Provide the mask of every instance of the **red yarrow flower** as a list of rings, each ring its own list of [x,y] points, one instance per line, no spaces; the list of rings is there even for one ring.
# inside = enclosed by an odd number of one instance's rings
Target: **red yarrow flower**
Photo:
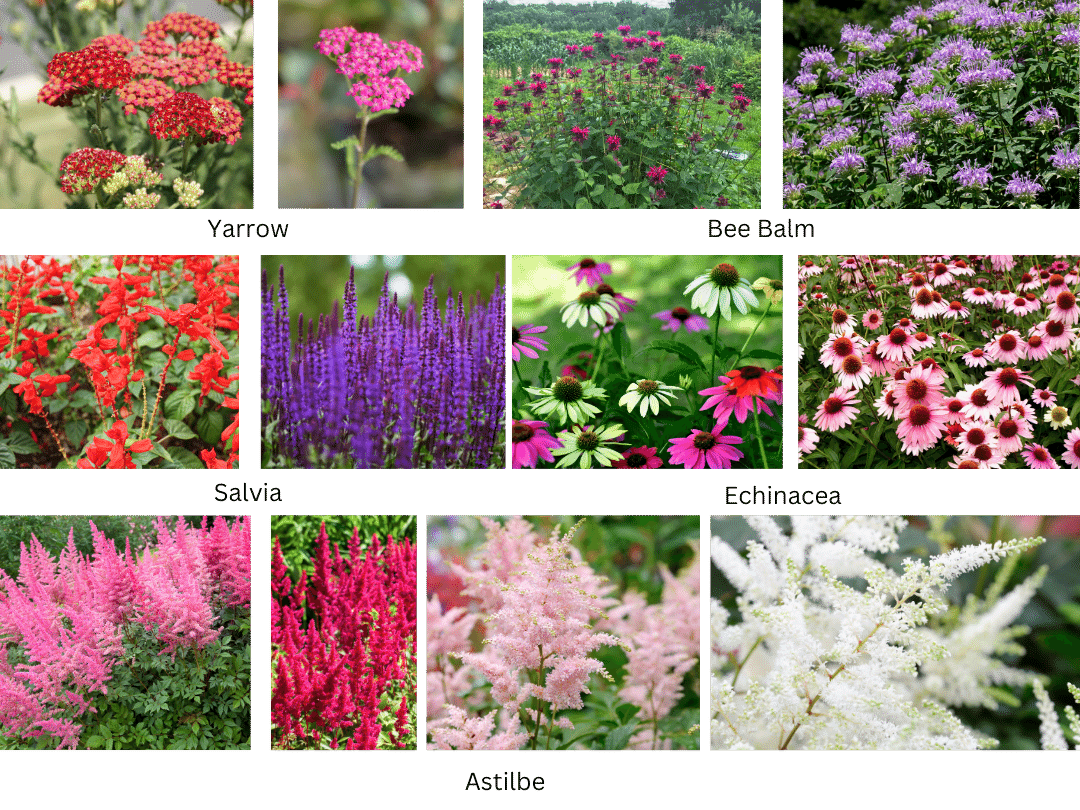
[[[61,190],[68,194],[85,194],[94,190],[98,184],[109,178],[125,164],[126,156],[115,151],[90,147],[84,147],[73,152],[64,158],[60,165],[60,182]]]
[[[45,86],[39,91],[38,101],[53,106],[70,106],[76,97],[97,91],[108,91],[124,85],[134,77],[128,60],[105,44],[92,44],[81,50],[54,54],[46,69],[49,78]]]
[[[201,142],[215,142],[222,139],[218,119],[214,113],[214,106],[208,101],[193,93],[187,92],[179,92],[157,106],[148,121],[149,130],[158,139],[178,139],[193,138]]]

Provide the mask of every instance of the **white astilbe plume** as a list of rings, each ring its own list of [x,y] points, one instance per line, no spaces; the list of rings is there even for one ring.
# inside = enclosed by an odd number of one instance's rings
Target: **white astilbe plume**
[[[1061,727],[1055,706],[1041,681],[1035,679],[1033,686],[1040,719],[1040,729],[1041,745],[1044,750],[1068,750],[1069,746]],[[1073,749],[1080,750],[1080,714],[1071,706],[1066,705],[1064,710],[1068,723],[1069,730],[1074,740],[1078,741]],[[1080,705],[1080,688],[1070,683],[1066,685],[1074,700]]]
[[[717,536],[711,546],[713,561],[735,589],[736,615],[714,600],[711,637],[713,674],[711,729],[713,748],[813,748],[972,749],[996,744],[967,728],[947,707],[959,705],[993,705],[991,688],[1026,684],[1033,675],[1006,665],[998,656],[1016,652],[1014,639],[1024,630],[1009,626],[1035,592],[1045,572],[1039,572],[1004,596],[1000,579],[984,599],[969,603],[964,610],[947,612],[946,592],[950,581],[965,572],[1035,546],[1042,538],[963,546],[925,561],[906,558],[899,573],[884,565],[879,555],[898,550],[897,536],[906,524],[900,517],[792,517],[792,530],[786,533],[770,518],[746,519],[759,537],[748,542],[745,556]]]

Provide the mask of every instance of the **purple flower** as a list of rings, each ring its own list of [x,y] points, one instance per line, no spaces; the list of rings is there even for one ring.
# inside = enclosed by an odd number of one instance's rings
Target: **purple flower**
[[[803,50],[801,54],[801,61],[800,66],[804,69],[815,69],[829,66],[835,64],[835,59],[831,51],[822,45],[817,47]]]
[[[1048,129],[1056,125],[1059,120],[1059,115],[1056,109],[1051,105],[1046,104],[1033,107],[1025,116],[1025,122],[1030,125],[1035,126],[1041,129]]]
[[[914,150],[919,141],[918,133],[903,131],[899,131],[891,134],[888,140],[891,151],[895,154],[906,154]]]
[[[918,177],[925,177],[931,173],[931,168],[929,164],[926,160],[921,158],[916,154],[901,163],[901,172],[902,176],[911,178]]]
[[[522,355],[534,359],[538,359],[537,351],[546,351],[548,347],[546,340],[534,336],[546,331],[548,326],[527,324],[521,327],[512,327],[512,358],[515,362],[520,361]]]
[[[685,326],[688,332],[702,331],[709,327],[709,320],[700,315],[695,314],[683,307],[678,307],[657,313],[653,317],[663,320],[664,324],[660,329],[675,332],[679,331],[680,326]]]
[[[1080,28],[1075,24],[1063,26],[1061,31],[1054,39],[1054,41],[1069,47],[1076,47],[1080,46]]]
[[[1055,147],[1054,152],[1050,159],[1052,164],[1059,173],[1066,177],[1072,177],[1080,173],[1080,152],[1067,146]]]
[[[833,160],[830,165],[831,169],[839,174],[846,176],[851,176],[863,170],[866,164],[866,160],[851,146],[845,146]]]
[[[1033,202],[1038,195],[1044,191],[1044,186],[1028,176],[1022,176],[1018,173],[1014,173],[1012,177],[1007,184],[1005,189],[1006,193],[1012,196],[1019,202]]]
[[[987,167],[975,165],[969,160],[960,165],[957,170],[952,179],[958,182],[961,187],[968,188],[985,189],[989,184],[993,178]]]

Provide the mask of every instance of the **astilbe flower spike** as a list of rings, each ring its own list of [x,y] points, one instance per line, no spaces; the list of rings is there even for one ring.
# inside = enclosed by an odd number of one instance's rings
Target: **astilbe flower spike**
[[[250,519],[242,518],[231,522],[217,517],[212,526],[205,520],[200,528],[188,527],[181,518],[173,532],[159,518],[156,541],[139,554],[117,552],[115,544],[92,525],[94,554],[83,557],[74,546],[73,532],[58,561],[53,559],[33,536],[23,545],[18,581],[0,570],[0,634],[9,652],[0,659],[0,729],[6,737],[27,739],[52,736],[60,749],[77,747],[81,731],[80,716],[89,710],[94,693],[106,694],[113,669],[122,663],[124,630],[130,625],[142,625],[162,643],[160,654],[175,655],[179,648],[201,649],[218,637],[217,612],[223,605],[250,606]]]
[[[302,572],[294,582],[276,543],[272,565],[272,660],[275,671],[271,708],[275,747],[294,748],[317,746],[325,738],[334,747],[371,750],[380,746],[380,735],[385,731],[391,747],[402,747],[415,728],[415,718],[408,706],[414,703],[416,652],[416,554],[410,540],[373,537],[366,549],[355,529],[345,546],[345,554],[330,541],[323,525],[316,540],[313,575]],[[379,713],[386,713],[390,719],[383,725]],[[391,696],[404,689],[400,700]]]

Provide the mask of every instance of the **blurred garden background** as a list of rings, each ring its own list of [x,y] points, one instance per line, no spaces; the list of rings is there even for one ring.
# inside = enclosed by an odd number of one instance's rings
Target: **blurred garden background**
[[[846,24],[871,25],[877,30],[887,29],[892,19],[912,5],[921,5],[915,0],[798,0],[794,3],[789,0],[784,3],[784,81],[792,81],[799,72],[800,54],[803,49],[822,45],[834,51],[839,47],[841,29]]]
[[[361,207],[462,207],[463,16],[463,0],[280,0],[279,7],[279,208],[333,208],[351,205],[344,152],[332,150],[330,144],[359,133],[358,105],[347,93],[349,82],[335,71],[333,62],[313,49],[322,29],[349,26],[361,32],[372,32],[389,41],[405,40],[423,51],[424,70],[402,76],[414,93],[397,114],[382,116],[369,124],[366,143],[393,147],[406,159],[403,164],[382,156],[365,165]]]

